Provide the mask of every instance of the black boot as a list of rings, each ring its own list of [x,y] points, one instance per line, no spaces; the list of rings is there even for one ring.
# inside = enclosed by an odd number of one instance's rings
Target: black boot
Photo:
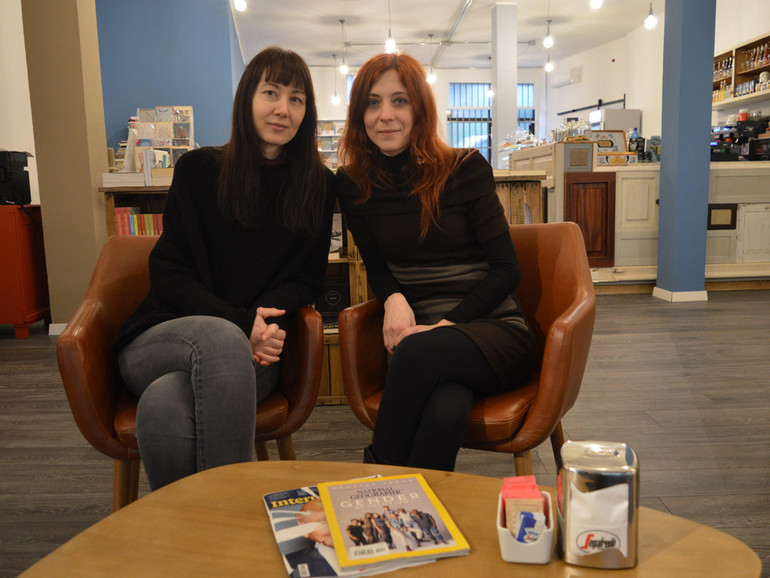
[[[378,463],[374,456],[373,449],[373,443],[363,449],[363,463],[368,463],[373,464]]]

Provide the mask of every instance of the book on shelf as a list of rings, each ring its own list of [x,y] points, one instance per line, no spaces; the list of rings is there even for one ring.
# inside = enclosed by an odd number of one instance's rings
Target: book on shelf
[[[151,171],[151,182],[152,186],[170,186],[173,178],[173,173],[174,169],[170,167],[163,167],[159,168],[153,168]]]
[[[395,560],[369,568],[343,569],[337,559],[323,505],[316,485],[264,494],[263,499],[271,526],[288,575],[294,578],[312,578],[332,576],[364,576],[378,574],[424,563],[423,561]]]
[[[115,217],[116,233],[119,235],[159,235],[163,232],[162,218],[162,214],[154,213],[141,213],[140,207],[115,207]]]
[[[104,172],[102,179],[102,187],[118,187],[141,186],[145,186],[145,176],[143,172],[127,171],[118,171],[114,172]]]
[[[115,207],[115,217],[116,233],[119,235],[131,235],[131,225],[130,223],[132,216],[140,213],[140,207],[132,207]]]
[[[470,546],[441,502],[420,473],[366,479],[319,483],[318,489],[328,523],[335,552],[341,568],[345,570],[374,570],[397,561],[413,563],[424,563],[451,556],[468,555]],[[367,520],[372,520],[376,526],[382,523],[384,539],[370,542],[365,535]]]

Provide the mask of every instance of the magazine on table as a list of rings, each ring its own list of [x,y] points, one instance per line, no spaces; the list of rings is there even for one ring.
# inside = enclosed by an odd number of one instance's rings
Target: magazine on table
[[[387,564],[371,568],[355,569],[342,569],[337,559],[324,510],[316,486],[310,486],[265,494],[263,499],[279,550],[282,556],[287,573],[293,578],[312,578],[332,576],[364,576],[386,572],[421,563],[421,561],[393,561]]]
[[[342,569],[370,569],[395,561],[425,562],[448,556],[467,555],[471,548],[447,511],[421,474],[406,474],[367,479],[319,483],[318,489],[325,512],[338,562]]]

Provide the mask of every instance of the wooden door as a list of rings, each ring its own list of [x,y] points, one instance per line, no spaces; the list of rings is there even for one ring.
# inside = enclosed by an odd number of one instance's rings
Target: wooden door
[[[580,173],[565,173],[565,220],[577,223],[583,233],[590,267],[614,267],[615,207],[615,172],[582,172]]]

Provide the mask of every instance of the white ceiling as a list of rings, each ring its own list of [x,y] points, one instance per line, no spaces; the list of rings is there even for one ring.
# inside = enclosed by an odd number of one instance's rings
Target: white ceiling
[[[343,40],[340,19],[344,19],[345,60],[351,67],[359,66],[370,56],[382,51],[388,32],[388,0],[249,0],[246,12],[234,11],[236,27],[246,63],[265,46],[276,45],[296,51],[312,66],[332,66],[335,53],[339,64],[343,56]],[[399,49],[410,53],[427,66],[440,53],[435,68],[490,68],[492,17],[493,0],[390,0],[390,29]],[[642,24],[649,11],[651,0],[605,0],[602,9],[591,10],[588,0],[518,0],[518,17],[519,67],[542,67],[548,55],[541,42],[545,33],[547,16],[551,19],[551,32],[557,42],[551,50],[551,59],[558,62],[562,58],[616,40]],[[653,11],[659,16],[664,10],[664,0],[652,0]],[[429,34],[434,34],[432,49]]]

